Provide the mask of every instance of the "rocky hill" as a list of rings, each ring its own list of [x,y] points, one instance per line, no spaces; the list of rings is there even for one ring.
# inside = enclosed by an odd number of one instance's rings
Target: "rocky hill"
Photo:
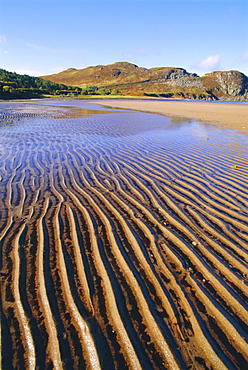
[[[166,97],[192,99],[215,100],[248,100],[248,78],[243,73],[236,71],[212,72],[200,77],[196,74],[187,72],[184,68],[160,67],[148,69],[126,62],[118,62],[111,65],[98,65],[79,70],[71,68],[57,74],[44,76],[40,77],[53,82],[85,88],[91,86],[95,86],[102,88],[117,89],[122,95]]]
[[[215,72],[209,73],[201,77],[201,79],[206,90],[210,92],[218,98],[224,100],[248,100],[248,77],[242,73],[238,71],[225,71],[219,72]]]

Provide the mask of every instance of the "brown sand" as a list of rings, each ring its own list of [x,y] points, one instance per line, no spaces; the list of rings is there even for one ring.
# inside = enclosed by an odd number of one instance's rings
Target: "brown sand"
[[[246,305],[248,295],[247,276],[248,215],[247,210],[247,160],[229,152],[202,151],[202,146],[182,146],[180,141],[174,139],[172,151],[161,144],[155,146],[152,137],[147,137],[145,143],[136,135],[122,141],[96,139],[91,133],[106,132],[114,135],[119,127],[109,125],[110,118],[89,117],[58,122],[50,118],[51,114],[36,126],[37,133],[32,130],[32,123],[28,118],[26,126],[16,125],[2,131],[2,158],[0,164],[0,206],[1,214],[0,235],[2,252],[1,287],[2,310],[5,324],[3,328],[4,370],[13,369],[113,369],[226,370],[232,368],[240,370],[245,369],[248,361],[247,342],[245,335],[248,325]],[[161,102],[128,102],[123,104],[140,104],[143,111]],[[198,103],[174,103],[179,107],[198,107]],[[89,135],[77,135],[85,126]],[[137,118],[137,114],[130,114],[132,126]],[[120,102],[104,101],[107,105]],[[233,105],[221,105],[224,109]],[[214,108],[220,105],[210,104]]]
[[[197,102],[173,101],[161,101],[136,99],[138,100],[124,99],[113,100],[107,99],[109,100],[102,100],[101,103],[108,106],[138,110],[155,113],[157,113],[172,117],[184,117],[188,119],[193,119],[217,124],[227,128],[238,130],[244,132],[242,133],[248,132],[248,105],[243,104],[223,103]]]

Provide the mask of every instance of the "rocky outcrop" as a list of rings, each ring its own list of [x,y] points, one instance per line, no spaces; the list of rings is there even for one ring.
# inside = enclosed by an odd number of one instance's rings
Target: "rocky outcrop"
[[[203,86],[202,82],[200,78],[197,74],[188,72],[184,69],[180,68],[162,68],[158,71],[155,70],[157,69],[151,70],[156,77],[156,81],[159,82],[163,82],[169,85],[176,86],[182,86],[191,88],[192,87],[202,88]]]
[[[238,100],[248,100],[248,77],[242,73],[238,71],[217,71],[215,72],[209,73],[203,76],[202,80],[204,87],[218,98],[225,100],[233,99]]]

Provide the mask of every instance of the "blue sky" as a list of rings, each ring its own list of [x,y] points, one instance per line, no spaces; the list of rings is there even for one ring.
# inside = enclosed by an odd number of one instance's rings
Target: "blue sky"
[[[128,61],[147,68],[162,66],[181,67],[201,75],[214,70],[238,70],[248,75],[248,0],[48,0],[0,0],[0,68],[19,73],[25,73],[36,76],[56,73],[71,67],[79,69],[94,65],[101,65],[111,64],[118,61]]]

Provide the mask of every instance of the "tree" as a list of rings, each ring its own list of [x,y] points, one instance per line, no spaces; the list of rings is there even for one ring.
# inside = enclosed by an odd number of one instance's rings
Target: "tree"
[[[8,85],[6,85],[2,87],[3,92],[10,92],[11,91],[11,87]]]

